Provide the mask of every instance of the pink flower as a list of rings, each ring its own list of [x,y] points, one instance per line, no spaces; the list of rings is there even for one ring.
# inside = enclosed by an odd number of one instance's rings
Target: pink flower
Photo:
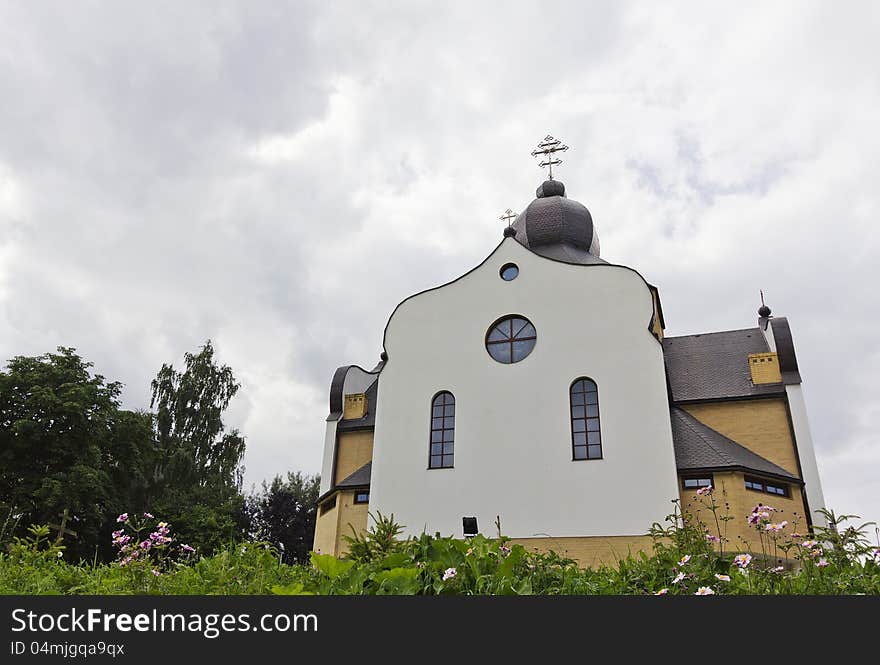
[[[112,534],[112,538],[116,539],[117,538],[121,536],[124,532],[124,530],[120,529],[121,530],[114,531]]]
[[[144,540],[144,541],[140,543],[140,547],[145,550],[150,549],[151,545],[152,545],[151,541],[147,540]]]
[[[749,554],[740,554],[734,557],[733,562],[738,568],[743,569],[748,567],[752,560],[752,556]]]
[[[179,547],[186,552],[190,553],[194,553],[196,550],[192,547],[187,544],[183,544]]]
[[[682,581],[685,577],[685,573],[679,572],[673,580],[672,582],[673,584],[677,584]]]
[[[158,571],[154,569],[152,569],[151,572],[153,575],[157,577],[161,575],[162,574]]]
[[[667,595],[669,590],[667,589],[669,588],[662,588],[653,595],[659,596],[666,595]]]
[[[710,587],[705,587],[699,587],[699,588],[694,595],[698,595],[702,596],[709,595],[713,595],[715,594],[714,590]]]
[[[511,553],[511,548],[503,545],[498,549],[506,556]]]
[[[770,572],[783,572],[784,570],[784,566],[780,566],[782,565],[772,568]]]
[[[818,543],[818,542],[814,540],[804,540],[801,545],[805,548],[812,548],[819,544]]]
[[[443,582],[453,578],[457,575],[457,570],[453,567],[446,569],[442,577]]]
[[[124,522],[128,520],[128,513],[123,513],[118,516],[116,522],[120,523]]]
[[[721,541],[720,540],[719,537],[708,533],[705,535],[707,542],[717,543]]]
[[[691,555],[687,554],[682,557],[679,562],[679,565],[683,566],[684,565],[688,563],[691,559]]]
[[[713,487],[710,485],[708,485],[697,490],[696,495],[701,496],[709,494],[713,491]]]
[[[143,515],[144,518],[148,518],[150,519],[154,518],[154,515],[148,512],[144,512]]]
[[[716,572],[715,576],[719,581],[728,582],[730,582],[731,578],[727,575],[721,574],[717,574]]]
[[[821,558],[816,564],[817,567],[825,567],[829,565],[829,563],[825,558]]]

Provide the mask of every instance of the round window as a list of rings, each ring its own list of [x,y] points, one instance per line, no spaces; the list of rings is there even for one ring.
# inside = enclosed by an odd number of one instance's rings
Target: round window
[[[486,336],[486,347],[489,354],[496,361],[506,364],[516,363],[526,358],[532,351],[536,342],[536,330],[532,323],[522,316],[510,315],[499,320],[491,326]]]
[[[500,275],[503,280],[507,281],[511,281],[517,277],[519,272],[517,264],[511,263],[506,263],[500,270]]]

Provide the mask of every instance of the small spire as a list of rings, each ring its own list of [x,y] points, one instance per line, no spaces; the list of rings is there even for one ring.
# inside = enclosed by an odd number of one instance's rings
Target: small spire
[[[558,165],[562,163],[561,159],[555,157],[555,153],[560,152],[567,151],[570,147],[561,143],[561,141],[548,134],[537,146],[537,148],[531,152],[532,156],[539,157],[539,163],[540,167],[548,167],[548,179],[553,181],[553,176],[552,169],[554,165]]]
[[[766,318],[770,317],[771,313],[771,309],[765,304],[763,290],[759,290],[760,294],[761,302],[761,307],[758,309],[758,313],[761,318]]]

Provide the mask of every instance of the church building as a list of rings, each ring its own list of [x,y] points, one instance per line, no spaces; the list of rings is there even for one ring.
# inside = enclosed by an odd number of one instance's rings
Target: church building
[[[789,321],[762,305],[755,323],[743,321],[743,328],[667,338],[659,290],[634,268],[603,261],[591,214],[585,206],[567,197],[564,183],[553,179],[556,152],[566,147],[548,136],[535,152],[552,171],[531,202],[504,231],[502,240],[477,267],[447,283],[408,297],[395,308],[386,324],[381,361],[370,371],[353,364],[338,368],[331,382],[314,550],[340,556],[347,550],[343,536],[367,529],[369,513],[391,515],[414,537],[423,532],[457,536],[502,534],[531,549],[555,551],[588,566],[652,548],[648,529],[673,511],[672,499],[694,505],[697,489],[712,484],[717,499],[731,508],[725,535],[733,551],[758,540],[745,519],[755,504],[770,504],[802,533],[822,520],[817,512],[824,504]]]

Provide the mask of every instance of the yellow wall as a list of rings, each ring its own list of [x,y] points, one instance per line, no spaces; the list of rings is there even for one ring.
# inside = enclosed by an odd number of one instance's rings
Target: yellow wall
[[[358,504],[354,503],[355,491],[341,491],[336,494],[336,506],[322,514],[320,506],[316,526],[313,550],[320,554],[330,554],[336,556],[342,556],[347,553],[348,548],[343,536],[352,536],[353,531],[359,534],[366,530],[368,517],[368,504],[364,503]]]
[[[772,398],[699,404],[683,406],[690,414],[708,426],[774,463],[796,476],[800,478],[794,443],[785,402],[783,398]]]
[[[726,538],[724,545],[726,551],[750,551],[757,554],[762,551],[757,531],[747,523],[747,517],[758,503],[776,508],[770,519],[774,522],[788,521],[789,525],[781,532],[789,536],[795,532],[805,535],[808,531],[800,486],[789,485],[791,498],[783,497],[747,489],[744,484],[744,474],[740,472],[717,473],[713,474],[714,495],[719,517],[726,514],[734,518],[728,522],[720,521],[717,527],[709,506],[710,498],[706,496],[699,497],[694,489],[680,489],[681,504],[683,511],[703,523],[711,534]]]
[[[650,536],[642,535],[641,536],[573,537],[518,538],[511,541],[520,544],[528,550],[544,553],[553,551],[561,556],[573,559],[582,567],[597,567],[602,564],[613,565],[629,554],[636,555],[640,550],[650,555],[653,550],[653,542]]]
[[[336,458],[336,470],[334,484],[338,483],[362,467],[372,459],[373,438],[373,430],[367,431],[340,432],[338,436],[338,444]]]

